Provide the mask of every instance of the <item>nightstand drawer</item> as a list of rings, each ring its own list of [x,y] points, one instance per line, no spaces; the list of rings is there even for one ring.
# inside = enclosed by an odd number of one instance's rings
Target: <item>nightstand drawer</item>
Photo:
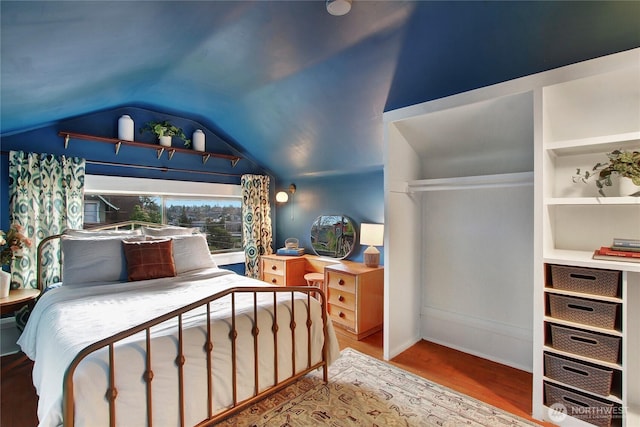
[[[284,286],[286,285],[285,281],[285,277],[282,275],[266,273],[263,276],[263,281],[268,283],[271,284],[279,286]]]
[[[333,288],[346,291],[347,292],[355,293],[356,285],[356,281],[355,276],[344,274],[337,273],[332,271],[327,271],[328,281],[328,288]]]
[[[285,261],[282,260],[264,259],[262,261],[262,270],[265,277],[265,281],[271,282],[271,280],[266,280],[267,275],[275,275],[284,276],[285,272]]]
[[[356,319],[354,311],[341,307],[333,305],[329,305],[328,310],[330,317],[332,321],[342,326],[350,329],[355,331],[355,321]]]
[[[356,295],[343,289],[329,288],[328,292],[329,292],[328,300],[329,304],[334,304],[337,306],[343,307],[355,311],[356,303]]]

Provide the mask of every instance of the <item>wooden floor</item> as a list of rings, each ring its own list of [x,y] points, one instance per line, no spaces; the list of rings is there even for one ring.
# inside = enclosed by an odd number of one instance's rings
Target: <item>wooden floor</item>
[[[530,420],[532,375],[528,373],[432,343],[421,341],[392,360],[392,364],[442,385],[468,395],[519,416]],[[31,380],[32,364],[22,353],[1,357],[0,388],[0,427],[33,427],[37,425],[36,405],[37,399]],[[342,334],[338,334],[341,349],[349,347],[382,360],[382,333],[378,333],[359,341],[354,340]],[[542,424],[548,426],[552,424]]]
[[[420,376],[526,419],[544,426],[555,426],[553,424],[531,419],[532,403],[532,374],[443,346],[422,340],[390,361],[394,365]],[[382,333],[377,333],[359,341],[353,340],[342,334],[338,334],[341,349],[349,347],[379,359],[383,360],[382,341]]]

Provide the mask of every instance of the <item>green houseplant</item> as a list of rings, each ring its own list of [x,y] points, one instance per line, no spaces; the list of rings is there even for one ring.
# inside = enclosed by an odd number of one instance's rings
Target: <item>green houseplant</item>
[[[182,129],[176,126],[165,120],[166,121],[151,121],[146,123],[144,127],[140,129],[140,133],[149,132],[154,133],[162,143],[163,137],[170,137],[176,136],[183,141],[185,146],[189,147],[191,143],[190,139],[187,138]],[[169,146],[171,145],[169,140]]]
[[[603,190],[605,186],[612,186],[612,175],[617,175],[622,178],[629,178],[635,186],[640,186],[640,151],[629,151],[615,150],[607,154],[609,161],[605,163],[596,163],[591,170],[583,170],[579,168],[576,170],[576,174],[573,178],[573,182],[580,182],[587,183],[590,178],[595,177],[595,183],[599,193],[603,196],[605,195]]]

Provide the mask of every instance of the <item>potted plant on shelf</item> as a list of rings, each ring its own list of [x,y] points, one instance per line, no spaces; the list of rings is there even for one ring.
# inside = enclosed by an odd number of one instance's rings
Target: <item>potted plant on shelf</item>
[[[615,150],[607,154],[609,161],[605,163],[596,163],[591,170],[585,170],[577,169],[572,181],[587,183],[590,178],[595,177],[595,183],[599,193],[604,196],[604,186],[613,186],[612,175],[617,175],[620,179],[620,195],[623,196],[635,195],[640,192],[640,151],[629,151]]]
[[[189,147],[191,145],[191,141],[187,138],[182,129],[165,120],[166,121],[153,121],[147,122],[143,128],[141,128],[140,133],[149,132],[154,133],[158,138],[160,145],[171,147],[172,136],[176,136],[182,140],[183,140],[185,146]]]

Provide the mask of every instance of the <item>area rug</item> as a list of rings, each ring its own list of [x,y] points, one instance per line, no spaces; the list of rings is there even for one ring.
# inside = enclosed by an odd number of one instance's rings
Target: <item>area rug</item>
[[[232,426],[271,426],[275,427],[314,426],[381,426],[485,426],[489,427],[512,426],[537,426],[531,422],[427,380],[389,364],[348,348],[342,351],[340,358],[329,367],[329,383],[323,384],[321,373],[315,372],[306,376],[287,388],[265,399],[221,424]]]

